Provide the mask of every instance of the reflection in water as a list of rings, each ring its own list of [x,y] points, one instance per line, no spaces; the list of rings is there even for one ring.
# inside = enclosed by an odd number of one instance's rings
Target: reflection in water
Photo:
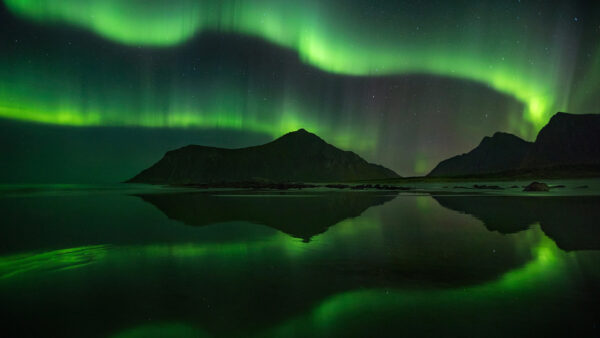
[[[106,246],[102,245],[90,246],[64,249],[41,253],[27,253],[0,257],[0,279],[9,278],[24,273],[57,271],[82,267],[102,259],[106,252]]]
[[[194,193],[171,195],[179,208],[154,198],[154,205],[174,220],[198,225],[228,222],[236,229],[246,229],[242,236],[223,238],[217,237],[228,225],[192,227],[177,225],[152,208],[137,208],[138,214],[114,228],[153,229],[139,232],[137,241],[29,255],[26,262],[10,265],[18,257],[10,253],[0,257],[0,303],[11,311],[3,315],[9,335],[89,336],[91,332],[101,335],[114,334],[121,337],[142,336],[370,336],[377,335],[440,336],[496,336],[565,333],[590,333],[598,318],[597,264],[600,260],[596,251],[564,253],[535,225],[530,230],[509,234],[488,231],[477,219],[440,206],[429,196],[399,196],[353,193],[347,196],[326,194],[267,196],[209,196]],[[314,210],[312,219],[319,225],[302,232],[298,209],[308,214],[320,205],[335,215],[320,218]],[[280,230],[256,237],[251,231],[265,234],[263,226],[239,227],[238,221],[260,223]],[[253,209],[254,201],[262,199],[279,210],[270,216],[264,209]],[[137,198],[118,199],[125,210],[143,202]],[[112,203],[105,197],[93,199],[104,213]],[[62,219],[49,218],[46,222],[52,227]],[[163,234],[171,234],[169,241],[157,240]],[[78,269],[60,269],[71,265],[59,261],[73,263]],[[203,215],[207,210],[214,211],[216,216]],[[81,217],[93,219],[96,214],[88,214]],[[285,233],[309,240],[303,242]],[[244,219],[246,207],[251,216]],[[230,205],[231,217],[226,214]]]
[[[512,233],[528,229],[530,225],[539,222],[543,231],[556,242],[561,249],[568,250],[600,250],[600,228],[597,223],[600,218],[600,197],[596,196],[533,197],[495,196],[477,195],[473,196],[433,196],[437,201],[446,208],[473,215],[482,221],[489,230],[505,233]]]
[[[373,328],[385,328],[401,321],[402,326],[394,327],[394,336],[470,336],[481,337],[534,336],[586,336],[597,333],[599,308],[597,290],[588,290],[588,297],[573,303],[568,299],[579,291],[581,281],[568,273],[581,259],[597,261],[600,257],[599,253],[564,253],[549,238],[541,236],[541,240],[532,250],[534,259],[522,267],[508,272],[496,280],[468,287],[441,289],[410,290],[402,289],[376,289],[358,290],[337,294],[325,300],[307,314],[292,319],[267,331],[266,336],[304,336],[316,331],[337,336],[373,336]],[[541,235],[539,228],[535,227],[529,232],[529,237]],[[596,267],[589,266],[579,272],[595,271]],[[366,320],[372,325],[366,328],[360,324]]]
[[[506,271],[522,265],[531,258],[526,248],[532,243],[519,242],[510,237],[491,235],[478,226],[463,226],[463,218],[438,207],[427,196],[407,197],[378,209],[376,213],[367,214],[353,220],[351,216],[360,214],[370,206],[387,202],[397,196],[378,193],[356,192],[297,195],[211,195],[203,193],[190,193],[166,195],[151,194],[142,196],[144,200],[153,204],[171,218],[190,225],[208,225],[236,221],[247,221],[267,225],[295,237],[301,237],[306,242],[315,235],[335,225],[333,234],[324,233],[308,250],[322,252],[318,258],[327,269],[324,274],[329,275],[337,273],[347,276],[359,276],[368,281],[384,279],[405,284],[420,283],[470,284],[497,277]],[[302,248],[285,237],[281,237],[274,243],[287,249],[302,252]],[[257,243],[243,240],[239,246],[246,248]],[[326,242],[327,248],[318,247]],[[338,248],[347,248],[340,252]]]
[[[170,218],[188,225],[199,226],[238,221],[242,221],[260,224],[279,230],[294,237],[301,238],[306,242],[310,241],[311,237],[326,231],[329,227],[338,223],[345,219],[358,216],[370,207],[383,204],[395,198],[397,193],[389,193],[385,194],[377,193],[351,192],[334,192],[315,195],[306,194],[254,195],[241,194],[235,195],[227,195],[200,193],[161,194],[140,194],[139,197],[155,206]]]

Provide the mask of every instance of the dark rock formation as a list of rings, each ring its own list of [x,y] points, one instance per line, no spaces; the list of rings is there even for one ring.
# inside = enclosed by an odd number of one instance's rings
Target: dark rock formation
[[[577,115],[564,113],[557,113],[550,120],[548,124],[541,129],[531,150],[525,159],[522,167],[529,168],[540,168],[574,166],[600,166],[600,114]]]
[[[497,185],[480,185],[476,184],[472,186],[474,187],[472,188],[476,189],[491,190],[502,190],[505,189]]]
[[[527,155],[532,145],[532,143],[523,140],[511,134],[498,132],[491,137],[485,137],[477,147],[468,153],[450,158],[441,162],[430,172],[428,176],[435,177],[468,176],[474,176],[486,174],[503,172],[509,170],[519,167]]]
[[[128,181],[134,183],[169,184],[194,184],[259,181],[268,182],[336,182],[360,180],[395,178],[399,177],[395,172],[382,166],[369,163],[353,152],[341,150],[329,144],[314,134],[301,129],[285,135],[269,143],[263,145],[238,149],[227,149],[192,145],[168,152],[160,161]]]
[[[531,183],[525,187],[523,191],[536,192],[538,192],[549,191],[549,187],[547,184],[540,182],[533,182]]]
[[[562,113],[557,113],[539,133],[534,143],[527,142],[513,135],[504,133],[497,133],[492,137],[485,137],[479,145],[469,153],[453,157],[439,163],[428,175],[432,177],[502,176],[507,177],[587,177],[600,175],[600,115],[581,115]]]
[[[191,184],[186,184],[182,186],[189,187],[200,189],[242,189],[265,190],[278,190],[299,189],[303,189],[316,188],[320,186],[314,184],[296,183],[281,183],[269,182],[251,181],[246,182],[227,182],[213,183]]]
[[[375,189],[378,190],[404,190],[404,191],[408,190],[412,190],[414,188],[391,185],[386,185],[374,184],[376,185],[368,184],[361,184],[363,185],[359,185],[351,186],[350,189],[355,190]]]

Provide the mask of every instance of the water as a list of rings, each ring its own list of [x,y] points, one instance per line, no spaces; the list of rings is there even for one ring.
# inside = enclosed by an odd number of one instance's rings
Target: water
[[[421,186],[418,193],[393,193],[377,191],[348,192],[322,189],[284,192],[216,191],[211,192],[130,185],[102,186],[0,186],[1,237],[0,248],[0,300],[3,336],[51,336],[186,337],[231,336],[242,337],[389,336],[598,336],[600,332],[600,196],[597,181],[589,181],[586,189],[565,188],[559,192],[542,194],[506,193]]]

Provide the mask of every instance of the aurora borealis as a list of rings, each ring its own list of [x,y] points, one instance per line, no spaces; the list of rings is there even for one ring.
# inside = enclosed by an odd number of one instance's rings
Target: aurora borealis
[[[293,129],[307,128],[339,147],[351,150],[408,176],[426,173],[441,159],[470,150],[483,136],[505,130],[530,140],[555,112],[596,113],[600,79],[600,5],[587,1],[426,1],[306,1],[94,0],[4,0],[0,12],[0,93],[1,141],[10,149],[1,160],[12,162],[26,151],[30,158],[0,169],[5,180],[32,180],[39,165],[33,158],[58,158],[72,173],[47,174],[47,181],[117,181],[131,175],[130,167],[141,167],[159,158],[166,148],[201,142],[217,146],[246,146],[269,140]],[[79,147],[102,156],[87,162],[62,153],[79,154]],[[139,154],[134,159],[123,152],[112,153],[113,143]],[[101,162],[103,175],[85,171]],[[121,169],[106,170],[124,163]]]
[[[1,336],[106,337],[439,337],[600,336],[600,211],[599,144],[600,90],[600,0],[0,0],[0,296]],[[467,160],[455,177],[427,175],[439,162],[455,156]]]

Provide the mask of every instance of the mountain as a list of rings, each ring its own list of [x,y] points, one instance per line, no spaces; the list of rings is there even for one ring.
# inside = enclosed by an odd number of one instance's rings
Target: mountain
[[[434,177],[487,176],[501,173],[505,176],[558,176],[562,177],[599,175],[600,171],[600,115],[596,114],[581,115],[562,113],[557,113],[550,120],[548,124],[541,129],[534,143],[525,141],[511,134],[497,132],[493,137],[485,137],[479,145],[469,153],[457,156],[440,162],[427,176]]]
[[[336,182],[360,180],[395,178],[399,177],[395,172],[382,166],[369,163],[353,152],[341,150],[327,143],[316,135],[304,129],[289,133],[269,143],[263,145],[237,149],[229,149],[191,145],[167,152],[161,160],[128,181],[134,183],[169,184],[198,184],[205,183],[261,181],[282,182]]]
[[[565,166],[596,166],[600,165],[600,114],[575,115],[564,113],[557,113],[550,120],[548,124],[541,129],[531,150],[523,163],[523,167],[530,168],[541,168]]]
[[[484,137],[479,145],[468,153],[456,156],[439,163],[428,175],[432,177],[467,176],[473,176],[485,174],[502,172],[518,168],[527,156],[533,144],[521,139],[516,136],[507,133],[497,132],[491,137]]]

